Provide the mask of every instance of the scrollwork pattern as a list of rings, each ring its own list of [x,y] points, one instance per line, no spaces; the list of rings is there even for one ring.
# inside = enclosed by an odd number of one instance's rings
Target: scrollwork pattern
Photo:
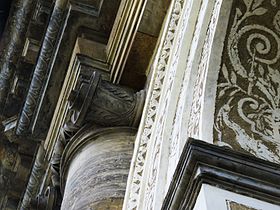
[[[52,57],[54,53],[56,43],[59,36],[60,29],[63,19],[64,10],[58,7],[55,7],[52,15],[50,21],[41,49],[39,57],[35,68],[33,77],[30,86],[23,109],[21,115],[19,119],[18,126],[16,132],[19,135],[26,133],[28,130],[31,122],[40,97],[41,92],[43,88],[45,77],[47,73],[51,63]]]
[[[3,109],[5,104],[8,93],[11,86],[12,80],[16,70],[17,63],[19,60],[24,44],[23,38],[26,36],[26,32],[28,27],[29,20],[33,10],[34,6],[34,1],[30,0],[18,0],[13,2],[13,8],[11,9],[12,13],[7,24],[7,28],[2,40],[1,39],[2,44],[0,64],[1,73],[0,74],[0,101],[1,109]]]
[[[280,5],[275,1],[253,0],[239,0],[235,7],[233,8],[231,17],[232,21],[224,50],[222,67],[220,72],[219,81],[217,92],[217,101],[214,130],[214,134],[217,144],[248,152],[258,157],[275,162],[280,163],[280,74],[279,70],[280,58],[280,32],[279,28],[280,16]]]

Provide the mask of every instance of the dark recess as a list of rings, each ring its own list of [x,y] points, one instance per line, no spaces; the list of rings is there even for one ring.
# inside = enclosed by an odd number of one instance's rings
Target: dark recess
[[[5,25],[8,18],[10,8],[11,4],[12,1],[10,0],[1,0],[0,3],[0,39],[1,39],[3,31],[4,31]]]

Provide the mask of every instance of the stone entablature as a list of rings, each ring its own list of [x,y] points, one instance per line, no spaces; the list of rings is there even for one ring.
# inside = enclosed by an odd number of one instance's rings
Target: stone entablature
[[[171,6],[166,18],[150,69],[140,75],[152,72],[149,80],[147,98],[136,142],[123,209],[128,210],[156,209],[161,206],[167,193],[177,165],[188,137],[192,137],[254,155],[263,159],[279,163],[279,72],[278,68],[280,47],[279,4],[276,0],[171,0]],[[14,39],[14,45],[7,44],[9,49],[5,54],[0,76],[0,103],[6,103],[11,109],[7,116],[1,116],[5,134],[12,143],[28,141],[40,145],[23,201],[23,210],[39,192],[37,208],[51,208],[60,198],[57,190],[62,182],[60,168],[64,148],[85,124],[94,124],[98,127],[127,126],[135,126],[140,119],[144,99],[143,95],[113,84],[120,81],[127,63],[127,58],[136,60],[143,57],[135,48],[145,49],[149,43],[154,44],[154,30],[147,35],[148,17],[155,17],[150,13],[156,0],[116,1],[58,0],[54,2],[49,0],[43,4],[41,0],[36,0],[36,8],[27,30],[27,19],[19,28],[11,27],[15,32],[11,35],[22,34],[25,42],[19,43],[18,37]],[[34,26],[40,25],[38,34],[42,34],[46,18],[52,10],[51,17],[40,52],[40,38],[34,39],[34,33],[25,39],[24,31],[31,32]],[[17,15],[22,18],[31,14],[31,1],[26,1]],[[35,69],[26,102],[24,98],[32,67],[35,62]],[[11,52],[19,50],[24,52],[16,55]],[[162,17],[165,10],[157,8]],[[23,69],[21,62],[30,64]],[[22,101],[25,107],[19,111]],[[148,62],[143,62],[140,66],[146,66]],[[120,9],[114,21],[119,4]],[[53,2],[55,10],[50,9]],[[42,12],[45,18],[40,19]],[[21,79],[21,73],[26,75]],[[18,136],[14,135],[16,129]]]

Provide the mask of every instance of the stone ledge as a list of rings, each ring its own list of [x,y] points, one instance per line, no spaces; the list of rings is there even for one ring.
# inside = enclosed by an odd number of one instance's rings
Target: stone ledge
[[[193,209],[198,194],[203,183],[205,183],[251,197],[279,205],[280,203],[280,169],[279,165],[266,161],[257,158],[249,155],[234,151],[226,148],[213,145],[197,140],[190,138],[184,148],[179,162],[163,204],[162,210],[181,209]]]

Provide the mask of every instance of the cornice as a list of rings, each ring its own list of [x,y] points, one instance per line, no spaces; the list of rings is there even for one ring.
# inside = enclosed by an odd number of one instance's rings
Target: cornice
[[[56,5],[52,14],[46,34],[41,49],[38,60],[36,65],[31,83],[29,89],[26,99],[26,101],[23,107],[22,112],[19,119],[16,131],[16,135],[21,135],[25,133],[29,128],[37,106],[39,101],[40,96],[43,89],[44,79],[47,75],[49,67],[52,63],[52,57],[55,52],[54,46],[57,44],[58,38],[61,33],[61,28],[63,21],[64,17],[64,10]]]
[[[194,206],[202,184],[206,183],[220,188],[229,190],[234,192],[265,201],[280,205],[280,187],[279,183],[280,175],[280,169],[279,165],[266,161],[260,159],[253,156],[231,150],[227,148],[217,146],[193,139],[189,139],[186,144],[183,151],[172,181],[162,207],[162,210],[192,209]]]
[[[20,114],[16,129],[17,135],[31,135],[33,139],[42,139],[46,138],[48,126],[51,122],[51,118],[54,112],[59,96],[58,88],[62,87],[63,81],[67,71],[67,67],[71,59],[71,52],[75,46],[75,42],[80,38],[81,32],[83,27],[88,27],[98,32],[97,37],[102,36],[102,33],[108,33],[108,29],[105,29],[106,32],[102,32],[102,21],[108,18],[106,12],[109,3],[102,0],[97,1],[90,5],[87,1],[65,0],[58,0],[54,7],[41,49],[38,57],[33,76],[24,105]],[[146,4],[146,0],[128,1],[122,0],[110,37],[106,46],[106,56],[102,62],[107,67],[110,74],[110,80],[114,83],[118,83],[121,77],[123,69],[136,33],[138,29]],[[101,11],[105,7],[105,13]],[[108,39],[109,33],[105,38]]]

